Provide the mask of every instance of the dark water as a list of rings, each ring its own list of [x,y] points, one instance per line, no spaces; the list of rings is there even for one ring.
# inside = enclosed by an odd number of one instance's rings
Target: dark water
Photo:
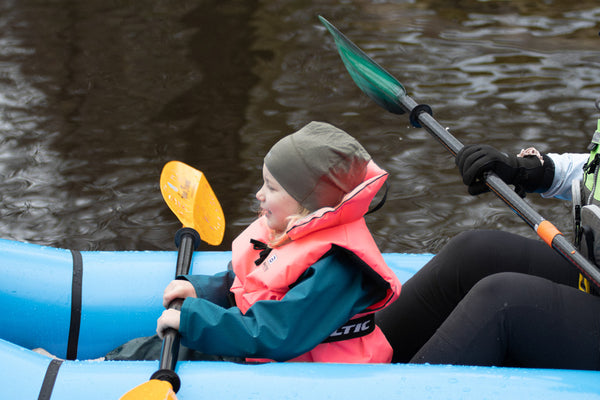
[[[597,0],[493,1],[458,0],[380,1],[202,1],[12,0],[0,4],[0,237],[66,248],[113,250],[173,249],[172,238],[180,224],[161,199],[158,181],[163,164],[176,158],[205,172],[222,204],[228,222],[224,244],[216,249],[228,251],[230,242],[255,216],[254,191],[260,186],[262,157],[276,140],[315,119],[331,122],[357,137],[381,166],[391,173],[391,188],[387,205],[368,220],[383,252],[434,252],[459,231],[475,228],[503,229],[534,237],[529,228],[491,194],[471,198],[461,183],[451,156],[422,129],[410,128],[407,117],[388,114],[362,95],[346,73],[329,36],[316,18],[321,13],[398,78],[416,101],[431,104],[435,117],[465,143],[486,142],[512,153],[534,144],[542,151],[584,151],[599,116],[593,102],[600,94],[600,42],[599,33],[600,5]],[[569,206],[560,202],[528,195],[528,200],[563,231],[570,232]]]

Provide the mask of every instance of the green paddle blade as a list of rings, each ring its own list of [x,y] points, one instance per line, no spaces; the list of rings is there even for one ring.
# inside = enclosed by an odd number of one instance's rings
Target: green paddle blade
[[[335,27],[324,18],[319,16],[320,20],[332,35],[334,39],[341,58],[346,68],[354,81],[360,89],[379,105],[390,112],[397,114],[402,114],[406,111],[402,106],[399,98],[406,95],[406,91],[400,82],[374,61]]]

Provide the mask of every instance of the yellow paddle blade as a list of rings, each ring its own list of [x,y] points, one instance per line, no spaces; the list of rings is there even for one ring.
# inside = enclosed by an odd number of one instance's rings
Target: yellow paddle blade
[[[218,245],[222,242],[225,226],[225,218],[219,202],[203,173],[184,163],[177,161],[169,161],[163,168],[160,179],[160,188],[164,199],[169,207],[182,223],[184,227],[192,227],[198,232],[202,240],[212,245]]]
[[[173,391],[170,383],[162,380],[152,379],[136,387],[129,391],[120,398],[120,400],[178,400],[174,391]]]

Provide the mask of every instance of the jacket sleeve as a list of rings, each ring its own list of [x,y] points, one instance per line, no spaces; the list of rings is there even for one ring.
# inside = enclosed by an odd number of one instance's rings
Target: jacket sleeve
[[[553,197],[565,200],[571,200],[572,196],[571,191],[571,186],[574,179],[583,179],[583,167],[589,158],[589,154],[579,153],[566,153],[562,154],[550,153],[548,155],[552,160],[554,164],[554,176],[553,181],[550,187],[546,192],[542,193],[542,197],[548,198]]]
[[[226,309],[205,299],[197,298],[186,298],[181,309],[180,330],[183,345],[207,354],[229,356],[266,358],[283,361],[299,356],[316,346],[349,319],[382,297],[381,286],[367,278],[360,269],[343,263],[338,255],[330,255],[320,260],[308,269],[293,288],[279,301],[258,301],[243,315],[236,306]]]
[[[229,290],[235,277],[233,271],[229,270],[212,275],[190,275],[180,276],[176,279],[184,279],[189,281],[194,287],[197,296],[213,303],[221,307],[227,308],[231,306],[234,302],[233,296]]]

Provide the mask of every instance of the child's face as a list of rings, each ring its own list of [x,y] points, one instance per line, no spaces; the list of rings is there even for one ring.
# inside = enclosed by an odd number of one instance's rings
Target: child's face
[[[263,185],[256,194],[256,198],[260,201],[260,205],[262,212],[266,217],[269,228],[279,232],[284,232],[288,224],[288,217],[299,213],[302,208],[300,204],[286,192],[263,164]]]

